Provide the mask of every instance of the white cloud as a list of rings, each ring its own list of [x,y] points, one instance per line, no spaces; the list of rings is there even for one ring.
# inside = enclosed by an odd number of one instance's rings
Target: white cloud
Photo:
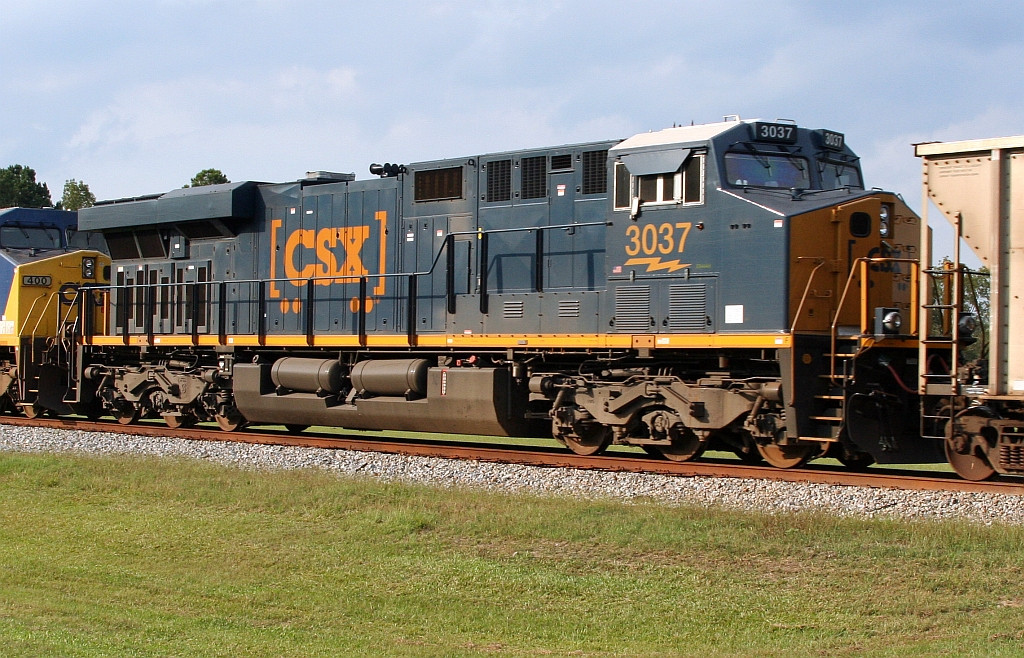
[[[997,1],[979,0],[970,7],[948,0],[840,6],[794,0],[767,4],[746,0],[729,3],[594,0],[588,3],[467,1],[295,5],[287,2],[235,3],[199,0],[166,0],[143,12],[124,0],[89,8],[64,0],[6,3],[0,30],[0,58],[21,64],[0,70],[1,161],[32,165],[55,188],[67,178],[84,179],[101,198],[158,191],[185,183],[200,167],[219,167],[233,178],[290,179],[312,167],[351,170],[362,176],[370,160],[407,161],[610,138],[679,123],[716,121],[726,114],[793,118],[800,123],[840,130],[863,156],[868,182],[899,190],[917,205],[918,166],[909,143],[926,139],[956,139],[1024,132],[1024,73],[1010,64],[1024,58],[1022,12],[1001,11]]]

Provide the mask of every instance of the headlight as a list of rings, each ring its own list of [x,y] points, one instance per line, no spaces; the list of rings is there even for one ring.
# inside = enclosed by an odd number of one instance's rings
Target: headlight
[[[92,257],[85,257],[82,259],[81,270],[83,279],[95,279],[95,271],[96,259]]]
[[[882,324],[883,327],[887,333],[898,333],[902,325],[902,315],[897,311],[887,311],[883,317]]]
[[[882,203],[879,214],[879,233],[882,238],[887,238],[890,234],[890,214],[889,207]]]

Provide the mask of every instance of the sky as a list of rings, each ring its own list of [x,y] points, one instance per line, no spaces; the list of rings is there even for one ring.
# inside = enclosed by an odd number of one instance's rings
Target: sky
[[[366,179],[370,162],[409,162],[617,138],[680,124],[715,122],[727,115],[765,119],[788,118],[803,126],[841,131],[862,160],[866,185],[900,192],[912,208],[921,211],[920,166],[912,143],[1024,135],[1024,4],[1017,0],[913,0],[834,3],[807,0],[656,1],[404,1],[374,2],[163,0],[136,1],[0,0],[0,168],[16,163],[32,167],[58,201],[66,179],[83,180],[100,200],[164,192],[185,185],[200,169],[218,168],[232,180],[289,181],[311,170],[351,172]]]

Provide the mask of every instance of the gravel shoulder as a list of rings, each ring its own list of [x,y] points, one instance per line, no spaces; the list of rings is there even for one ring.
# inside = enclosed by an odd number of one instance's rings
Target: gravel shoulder
[[[712,507],[776,514],[818,512],[847,517],[917,519],[954,519],[989,525],[995,524],[1024,525],[1024,496],[974,493],[899,490],[733,478],[687,477],[548,468],[325,449],[210,442],[0,425],[0,451],[165,456],[207,460],[231,467],[266,470],[317,468],[347,477],[364,477],[384,481],[512,493]]]

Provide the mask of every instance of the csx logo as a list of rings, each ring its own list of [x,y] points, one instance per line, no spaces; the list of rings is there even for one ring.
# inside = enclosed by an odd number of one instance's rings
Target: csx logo
[[[370,273],[363,262],[363,249],[371,233],[371,225],[358,225],[346,227],[329,227],[317,229],[298,228],[282,236],[283,219],[272,219],[271,226],[270,270],[272,279],[286,279],[295,288],[304,287],[310,279],[318,286],[356,283],[359,278]],[[386,211],[377,211],[373,218],[380,223],[379,267],[383,268],[386,253],[385,230],[387,215]],[[301,300],[284,298],[281,303],[282,312],[297,312],[301,311]],[[272,280],[269,287],[270,298],[280,299],[285,296],[277,282]],[[373,297],[362,301],[353,296],[351,303],[354,312],[362,303],[368,311],[374,303]],[[386,278],[382,277],[372,291],[375,296],[384,295]],[[283,237],[283,248],[279,248]]]
[[[370,226],[352,226],[354,227],[311,229],[296,229],[289,234],[285,242],[283,261],[284,276],[290,279],[304,279],[316,278],[316,285],[328,285],[345,282],[341,277],[358,277],[368,273],[362,262],[360,252],[370,233]],[[341,245],[344,249],[344,253],[339,261],[337,249]],[[310,255],[315,255],[315,262],[311,262]],[[296,262],[306,262],[300,268]],[[334,279],[328,277],[339,277]]]

